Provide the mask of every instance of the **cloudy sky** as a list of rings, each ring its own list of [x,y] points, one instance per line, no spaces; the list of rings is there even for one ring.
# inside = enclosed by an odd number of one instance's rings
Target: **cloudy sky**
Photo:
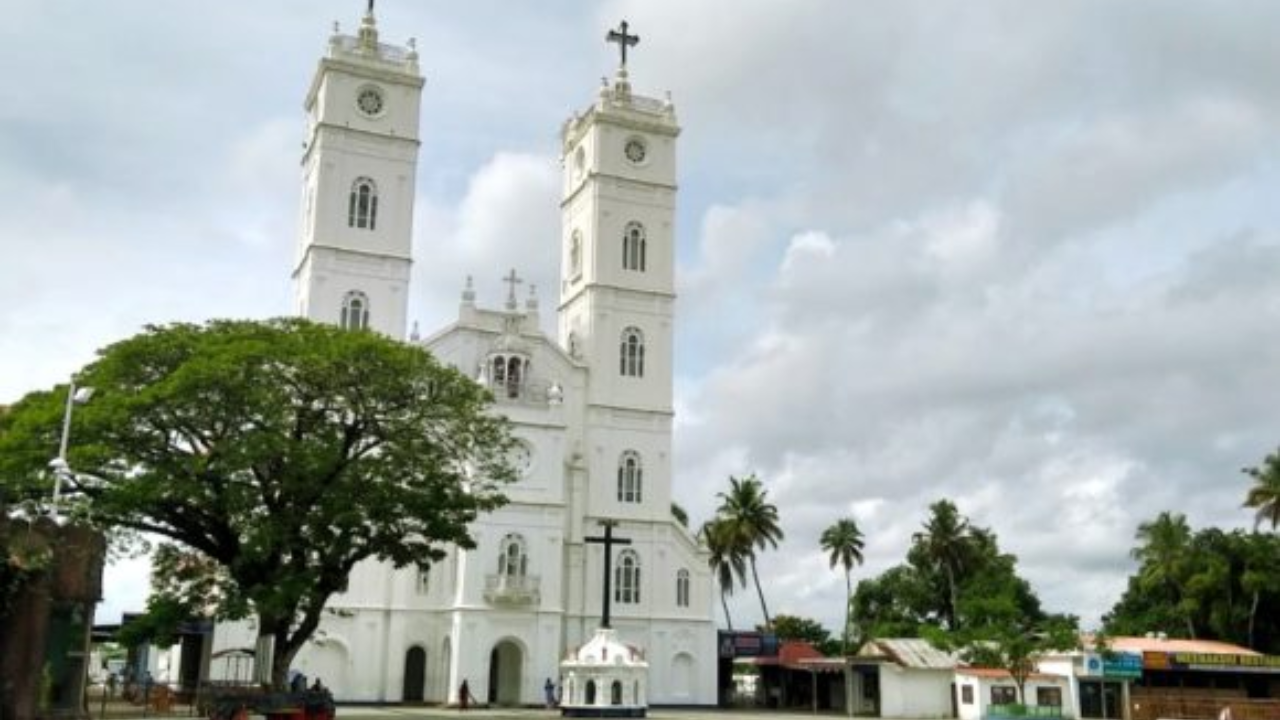
[[[1240,470],[1280,444],[1280,183],[1280,5],[1273,2],[849,2],[841,0],[646,0],[432,3],[382,0],[378,11],[384,42],[416,37],[427,82],[423,103],[411,316],[429,331],[452,319],[464,275],[474,274],[482,303],[501,302],[500,275],[511,266],[550,289],[558,267],[558,124],[587,102],[616,61],[601,35],[624,16],[643,38],[630,63],[637,92],[658,96],[670,89],[681,121],[676,497],[700,522],[731,474],[758,473],[780,509],[787,542],[761,559],[772,610],[817,617],[836,627],[843,583],[816,546],[821,530],[841,516],[854,516],[868,537],[866,576],[899,562],[930,501],[951,497],[974,522],[993,528],[1049,606],[1096,622],[1123,588],[1135,525],[1166,508],[1187,513],[1194,524],[1247,525]],[[335,18],[350,30],[364,5],[360,0],[121,0],[109,3],[0,1],[0,355],[0,403],[63,381],[100,347],[151,322],[285,315],[298,206],[303,94]],[[104,621],[142,603],[145,572],[136,562],[109,571]],[[733,605],[737,625],[759,621],[758,605],[745,591]]]

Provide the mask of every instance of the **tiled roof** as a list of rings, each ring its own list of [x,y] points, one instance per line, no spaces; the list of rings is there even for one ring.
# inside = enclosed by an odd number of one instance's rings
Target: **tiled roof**
[[[958,666],[958,659],[952,654],[938,649],[925,640],[917,638],[886,638],[867,642],[859,652],[859,656],[884,657],[894,663],[903,667],[917,669],[952,669]]]
[[[1138,637],[1114,637],[1108,638],[1111,650],[1139,653],[1144,652],[1183,652],[1209,654],[1249,655],[1260,655],[1257,652],[1241,646],[1225,642],[1210,640],[1197,640],[1136,636]],[[1093,644],[1090,638],[1085,644],[1086,649]]]

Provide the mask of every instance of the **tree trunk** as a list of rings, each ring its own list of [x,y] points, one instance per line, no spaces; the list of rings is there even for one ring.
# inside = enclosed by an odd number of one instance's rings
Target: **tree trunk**
[[[761,604],[764,617],[764,626],[767,632],[772,629],[772,625],[763,593],[759,581],[754,554],[753,552],[749,557],[753,578]]]
[[[1256,589],[1253,593],[1249,616],[1247,637],[1248,639],[1248,647],[1252,649],[1255,647],[1254,643],[1255,623],[1257,611],[1259,605],[1260,593]]]
[[[958,606],[956,586],[953,567],[949,563],[945,563],[946,574],[948,579],[949,599],[949,619],[950,625],[949,630],[954,631],[958,629]]]
[[[730,614],[727,604],[726,594],[723,589],[721,589],[720,595],[727,626],[729,631],[733,631],[733,628]]]
[[[852,594],[851,583],[851,571],[846,566],[846,580],[845,617],[842,648],[843,650],[843,656],[847,658],[849,655],[849,636],[851,620],[851,598]]]

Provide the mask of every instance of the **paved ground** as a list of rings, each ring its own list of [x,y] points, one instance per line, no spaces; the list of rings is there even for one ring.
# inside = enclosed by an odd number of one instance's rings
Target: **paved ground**
[[[560,717],[559,712],[539,709],[473,709],[463,712],[453,709],[425,707],[413,708],[393,706],[338,706],[337,720],[429,720],[439,718],[449,718],[453,720],[482,720],[486,718],[526,718],[530,720],[550,720]],[[658,720],[734,720],[739,718],[757,720],[770,717],[798,718],[815,717],[812,713],[805,712],[707,710],[654,709],[650,711],[648,717]],[[144,720],[178,720],[190,715],[158,715],[152,714]],[[131,717],[127,714],[110,713],[110,720],[143,720],[141,713]],[[819,713],[819,717],[840,717],[830,713]],[[91,717],[99,717],[96,708],[91,707]]]
[[[474,709],[463,712],[453,709],[434,708],[368,707],[338,707],[338,720],[408,720],[418,718],[450,718],[457,720],[469,718],[521,718],[548,720],[561,717],[558,711],[531,709]],[[771,717],[803,718],[814,716],[806,711],[802,713],[771,711],[690,710],[652,709],[647,716],[656,720],[733,720],[737,718],[750,718],[754,720]],[[838,717],[838,715],[822,713],[826,717]]]

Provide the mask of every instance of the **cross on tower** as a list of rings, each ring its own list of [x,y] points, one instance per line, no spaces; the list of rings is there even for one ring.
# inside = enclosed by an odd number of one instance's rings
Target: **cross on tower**
[[[523,279],[519,278],[513,268],[507,276],[503,278],[503,282],[509,284],[509,292],[507,302],[507,308],[513,310],[517,307],[516,294],[516,286],[523,283]]]
[[[619,522],[615,520],[601,520],[598,524],[604,528],[604,536],[597,536],[585,537],[584,542],[592,544],[604,544],[604,572],[602,613],[601,628],[610,628],[610,602],[612,571],[612,545],[630,545],[632,540],[613,537],[612,530]]]
[[[618,30],[609,30],[606,36],[606,42],[611,42],[616,43],[620,46],[621,60],[621,67],[625,69],[626,65],[628,47],[637,45],[640,39],[639,35],[632,35],[628,34],[629,23],[625,20],[622,20]]]

